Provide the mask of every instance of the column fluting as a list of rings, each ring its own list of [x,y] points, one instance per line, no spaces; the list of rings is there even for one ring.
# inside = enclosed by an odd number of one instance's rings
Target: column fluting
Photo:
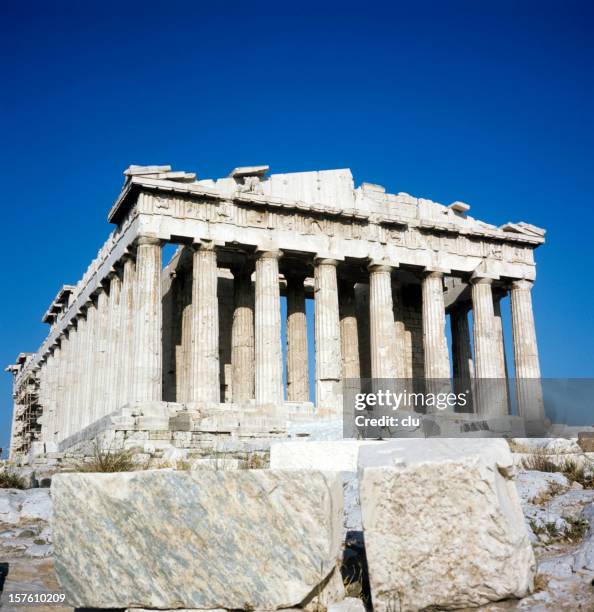
[[[254,296],[251,275],[252,277],[253,266],[248,264],[241,266],[237,266],[232,270],[234,278],[234,306],[231,335],[232,399],[233,403],[243,403],[255,398],[255,382],[254,359],[255,344],[254,329]]]
[[[133,332],[134,342],[133,375],[131,399],[135,402],[161,401],[162,393],[162,344],[161,340],[162,310],[161,288],[162,254],[161,241],[151,237],[140,237],[137,241],[136,266],[134,300],[134,325]]]
[[[260,253],[256,261],[255,288],[255,396],[257,405],[280,405],[283,401],[283,384],[279,279],[279,259],[281,255],[281,251],[266,251]]]
[[[213,244],[203,244],[196,247],[193,254],[192,311],[191,376],[190,388],[191,392],[191,401],[196,402],[219,403],[220,399],[218,306],[217,287],[218,281],[216,251]]]
[[[314,277],[315,335],[316,367],[316,408],[337,416],[342,414],[342,369],[339,304],[337,277],[337,260],[331,259],[316,259]]]
[[[450,368],[447,341],[445,333],[445,311],[443,285],[443,272],[432,271],[427,273],[422,280],[422,304],[423,326],[424,368],[425,378],[432,380],[445,380],[450,378]]]
[[[286,357],[287,379],[287,401],[305,402],[310,400],[308,356],[307,325],[305,303],[305,291],[304,284],[305,276],[301,274],[285,274],[287,282],[286,294],[287,306],[286,334],[287,350]]]

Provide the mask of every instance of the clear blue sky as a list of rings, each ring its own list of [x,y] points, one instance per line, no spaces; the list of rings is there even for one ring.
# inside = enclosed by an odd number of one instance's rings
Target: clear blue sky
[[[96,3],[5,3],[0,31],[2,66],[1,131],[3,297],[0,303],[1,363],[10,364],[18,352],[37,349],[47,330],[39,319],[62,283],[76,283],[111,229],[105,216],[121,185],[123,170],[130,164],[167,163],[205,178],[225,175],[236,165],[268,163],[275,172],[350,167],[357,178],[446,203],[459,199],[471,203],[473,216],[495,223],[521,219],[548,229],[547,244],[537,251],[538,273],[534,294],[543,376],[594,376],[593,264],[594,92],[594,3],[588,1],[540,2],[396,2],[389,8],[371,3],[252,3]],[[8,446],[10,406],[10,376],[4,373],[0,387],[0,446]]]

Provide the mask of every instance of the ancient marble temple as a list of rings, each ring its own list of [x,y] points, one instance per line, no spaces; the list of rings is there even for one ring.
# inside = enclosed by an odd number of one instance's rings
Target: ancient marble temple
[[[381,185],[363,183],[356,189],[349,169],[268,175],[268,166],[235,168],[226,179],[197,179],[194,173],[172,171],[169,166],[132,166],[125,171],[125,183],[107,218],[115,228],[78,284],[64,285],[43,316],[50,333],[36,353],[22,353],[9,369],[15,378],[11,455],[67,451],[104,431],[149,432],[144,439],[193,444],[223,431],[234,435],[245,431],[281,434],[292,420],[340,417],[342,409],[342,379],[373,378],[502,379],[507,376],[500,300],[510,294],[516,378],[520,380],[541,377],[530,291],[535,278],[534,249],[544,242],[544,230],[520,221],[497,227],[469,217],[469,205],[458,201],[447,206],[403,193],[389,195]],[[308,337],[307,300],[313,300],[314,343]],[[178,245],[170,261],[163,266],[167,244]],[[447,314],[451,325],[451,352],[446,339]],[[314,389],[310,389],[310,364],[315,362]]]

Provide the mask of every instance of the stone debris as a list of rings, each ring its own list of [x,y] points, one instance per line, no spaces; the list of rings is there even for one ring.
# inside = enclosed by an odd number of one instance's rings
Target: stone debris
[[[453,607],[475,606],[510,597],[524,597],[532,591],[536,564],[524,523],[519,499],[513,480],[513,460],[504,440],[425,440],[395,440],[380,446],[363,446],[360,451],[359,465],[362,470],[360,489],[364,533],[374,610],[380,612],[391,610],[417,610],[432,606]]]
[[[342,493],[340,480],[336,475],[321,472],[261,470],[177,472],[159,471],[111,474],[63,474],[55,476],[52,483],[54,510],[53,530],[56,569],[63,589],[77,607],[114,608],[140,607],[168,609],[179,606],[189,608],[265,609],[271,610],[299,605],[306,601],[336,573],[341,554]]]

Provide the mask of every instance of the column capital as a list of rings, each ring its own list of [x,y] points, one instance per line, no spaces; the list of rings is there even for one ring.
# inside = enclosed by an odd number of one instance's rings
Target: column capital
[[[514,279],[510,284],[511,291],[516,290],[531,290],[534,283],[534,281],[526,279]]]
[[[370,273],[377,272],[386,272],[391,273],[394,268],[395,267],[384,262],[372,261],[368,264],[367,268]]]
[[[139,235],[134,242],[136,246],[148,245],[155,246],[161,246],[164,241],[154,236],[144,235]]]
[[[270,250],[260,250],[256,251],[256,255],[258,259],[280,259],[284,253],[278,249],[272,249]]]
[[[425,269],[424,272],[423,277],[426,278],[435,278],[442,279],[444,276],[445,272],[441,270],[435,270]]]
[[[487,276],[473,275],[470,280],[471,285],[485,284],[492,285],[494,279],[491,277]]]

